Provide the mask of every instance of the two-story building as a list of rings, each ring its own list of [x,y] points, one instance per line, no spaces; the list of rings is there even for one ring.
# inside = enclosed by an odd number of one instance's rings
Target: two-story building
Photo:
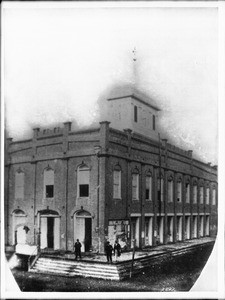
[[[217,232],[217,168],[194,159],[191,150],[183,150],[171,144],[166,140],[159,137],[157,122],[159,110],[146,95],[132,89],[119,92],[107,100],[108,108],[107,121],[103,120],[98,127],[73,131],[71,122],[64,123],[64,128],[58,128],[41,130],[37,128],[33,129],[33,138],[15,142],[9,137],[6,142],[5,167],[5,245],[27,244],[40,246],[41,250],[64,250],[72,251],[75,241],[78,237],[82,243],[82,251],[104,252],[104,245],[107,240],[113,241],[118,238],[123,248],[131,249],[135,243],[137,247],[142,248],[154,246],[160,244],[174,243],[188,239],[196,239],[206,236],[215,236]]]

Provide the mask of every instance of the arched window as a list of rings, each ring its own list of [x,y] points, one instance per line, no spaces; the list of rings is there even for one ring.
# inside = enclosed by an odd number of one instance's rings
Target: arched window
[[[168,179],[168,202],[173,202],[173,179],[171,175]]]
[[[163,201],[164,199],[164,180],[162,176],[162,174],[160,179],[158,176],[157,183],[157,192],[158,200],[159,200]]]
[[[207,206],[209,204],[209,200],[210,190],[208,185],[206,188],[206,202]]]
[[[138,169],[135,169],[132,174],[132,200],[139,200],[139,174]]]
[[[213,188],[212,195],[212,205],[216,205],[216,190],[217,189]]]
[[[150,172],[149,171],[146,175],[146,179],[145,194],[146,199],[145,197],[145,199],[150,201],[151,199],[152,201],[152,177]]]
[[[185,183],[185,197],[186,203],[190,203],[190,185],[189,181]]]
[[[77,175],[77,184],[78,188],[77,189],[78,193],[78,197],[89,197],[89,188],[90,174],[90,170],[88,166],[84,164],[82,164],[79,168],[78,166]]]
[[[177,201],[180,202],[182,201],[182,183],[181,179],[178,179],[177,184]]]
[[[15,174],[15,199],[23,199],[24,197],[24,173],[20,170],[18,170]]]
[[[203,204],[204,202],[204,190],[203,186],[200,186],[200,193],[199,191],[200,195],[199,193],[200,199],[200,204]]]
[[[44,170],[44,188],[45,198],[53,198],[54,196],[54,172],[49,166],[48,168]]]
[[[197,182],[194,182],[193,185],[193,203],[196,204],[197,202]]]
[[[113,171],[113,198],[116,199],[121,199],[121,169],[119,165],[116,165]]]

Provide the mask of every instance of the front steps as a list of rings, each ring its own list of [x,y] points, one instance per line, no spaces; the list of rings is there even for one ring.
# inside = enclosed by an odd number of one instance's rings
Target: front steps
[[[64,275],[72,277],[74,276],[91,277],[112,280],[120,280],[120,279],[116,265],[112,264],[100,263],[96,262],[78,261],[54,258],[47,257],[41,256],[30,271],[35,272]]]
[[[77,276],[98,278],[102,279],[111,280],[121,280],[130,276],[130,272],[131,268],[132,260],[128,260],[120,261],[109,264],[105,262],[97,261],[89,261],[84,259],[80,261],[76,261],[71,259],[66,258],[52,257],[48,255],[41,254],[34,265],[30,271],[33,272],[47,273],[49,274],[62,275],[72,277]],[[201,244],[193,245],[188,245],[184,247],[176,249],[167,249],[158,253],[154,253],[148,252],[147,256],[137,257],[134,259],[133,268],[132,274],[136,274],[142,271],[144,268],[151,267],[158,265],[162,266],[164,264],[172,260],[176,257],[182,257],[187,254],[191,254],[193,255],[198,254],[208,248],[213,249],[214,241]]]

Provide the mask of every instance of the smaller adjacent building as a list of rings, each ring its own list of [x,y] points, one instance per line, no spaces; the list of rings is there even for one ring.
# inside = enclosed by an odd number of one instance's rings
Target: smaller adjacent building
[[[108,120],[101,122],[99,127],[73,131],[70,122],[64,123],[64,128],[43,129],[35,128],[30,139],[14,142],[10,137],[6,141],[5,164],[5,245],[38,245],[42,251],[53,250],[72,251],[75,242],[78,237],[82,244],[82,251],[104,252],[104,244],[108,239],[112,244],[117,238],[123,248],[130,249],[135,245],[139,248],[151,247],[160,244],[175,243],[180,241],[208,236],[216,236],[217,230],[217,168],[194,159],[191,150],[186,151],[170,144],[166,139],[159,139],[157,124],[159,110],[147,97],[136,91],[130,90],[108,99]]]

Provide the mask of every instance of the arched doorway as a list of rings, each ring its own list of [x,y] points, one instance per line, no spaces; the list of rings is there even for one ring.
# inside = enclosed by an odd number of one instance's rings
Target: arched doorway
[[[40,248],[43,249],[49,249],[56,250],[60,248],[60,217],[58,213],[58,212],[51,210],[48,209],[46,210],[39,211],[39,218],[40,238]]]
[[[27,232],[25,229],[25,226],[27,222],[27,216],[24,211],[20,210],[21,209],[17,209],[13,211],[13,228],[12,239],[13,245],[18,244],[26,244],[26,240]]]
[[[89,212],[82,210],[77,212],[74,215],[74,244],[78,238],[82,245],[81,251],[83,252],[86,252],[90,250],[91,249],[92,241],[92,220],[91,215]]]

